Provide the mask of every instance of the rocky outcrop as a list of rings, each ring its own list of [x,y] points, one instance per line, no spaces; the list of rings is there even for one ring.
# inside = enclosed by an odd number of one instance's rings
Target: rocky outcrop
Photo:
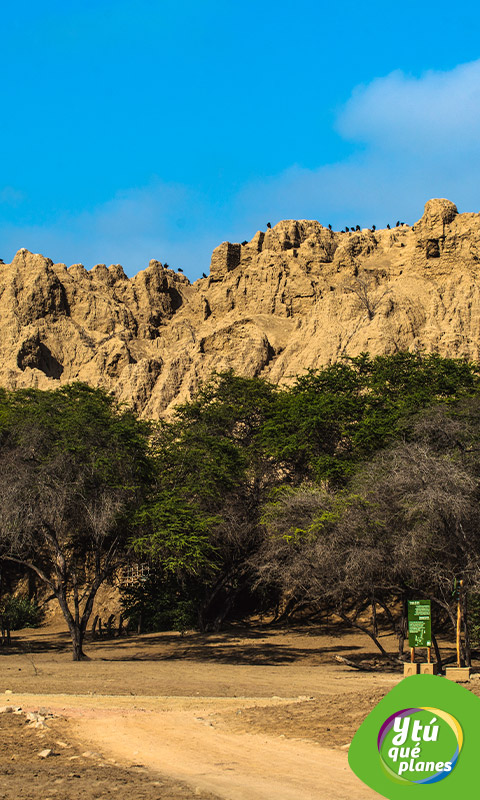
[[[0,384],[10,388],[34,386],[48,388],[79,379],[109,389],[145,416],[157,418],[188,397],[213,371],[231,368],[247,376],[261,375],[275,382],[288,381],[301,372],[367,351],[376,354],[404,350],[432,352],[477,360],[480,356],[480,214],[459,214],[455,205],[447,200],[430,200],[417,224],[376,231],[335,232],[314,221],[283,221],[244,244],[223,243],[213,252],[210,276],[190,284],[186,277],[152,260],[147,268],[129,280],[120,265],[98,265],[88,272],[80,265],[53,264],[49,259],[20,250],[11,264],[0,264]]]

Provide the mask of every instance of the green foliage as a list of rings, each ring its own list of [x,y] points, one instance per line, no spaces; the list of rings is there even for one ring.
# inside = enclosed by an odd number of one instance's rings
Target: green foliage
[[[164,572],[180,574],[187,572],[195,573],[208,566],[212,553],[209,535],[212,526],[218,522],[218,518],[204,513],[196,502],[189,502],[180,494],[171,489],[163,489],[153,494],[152,498],[139,509],[135,518],[137,531],[131,543],[135,553],[161,565]]]
[[[113,398],[101,390],[77,383],[52,391],[25,390],[5,393],[0,399],[0,438],[2,457],[0,491],[0,552],[39,567],[48,582],[55,576],[49,587],[60,584],[66,590],[85,576],[85,569],[95,570],[95,580],[104,580],[112,566],[112,558],[125,547],[132,516],[153,478],[153,462],[149,449],[150,426],[138,420],[132,412],[118,405]]]
[[[262,427],[274,403],[275,387],[257,378],[242,378],[229,372],[213,376],[191,401],[177,408],[173,421],[159,424],[152,439],[157,468],[157,482],[146,513],[140,518],[141,528],[136,536],[136,550],[177,574],[197,574],[202,582],[202,614],[206,625],[210,614],[216,621],[222,612],[219,606],[230,609],[233,598],[240,595],[251,571],[249,561],[261,542],[260,510],[276,466],[263,447]],[[166,555],[166,546],[172,555],[169,559]]]
[[[370,509],[362,506],[363,500],[346,490],[353,475],[377,453],[399,438],[415,440],[414,421],[419,413],[435,405],[452,406],[457,400],[477,395],[480,384],[477,368],[465,362],[428,355],[401,353],[391,356],[372,358],[365,354],[301,376],[293,386],[280,389],[259,378],[241,378],[230,372],[215,375],[191,401],[177,408],[174,421],[161,423],[155,431],[153,447],[157,465],[157,484],[148,506],[137,515],[136,552],[152,559],[177,576],[194,572],[203,587],[205,608],[215,595],[215,607],[253,583],[254,566],[264,544],[265,526],[270,531],[279,525],[281,536],[297,551],[335,527],[349,511],[349,503],[366,518],[372,540],[379,534]],[[301,494],[291,497],[287,492],[299,485]],[[322,491],[326,486],[335,492],[327,498]]]
[[[77,382],[53,391],[23,390],[0,394],[0,558],[31,567],[57,598],[69,628],[76,661],[83,656],[82,643],[96,592],[122,559],[132,527],[132,518],[153,479],[154,469],[149,445],[150,425],[138,420],[131,411],[121,406],[104,391]],[[80,585],[84,588],[82,593],[74,590]],[[85,601],[80,609],[81,595]]]
[[[118,487],[120,476],[125,474],[124,463],[128,460],[132,467],[129,472],[127,488],[133,489],[150,477],[152,467],[146,444],[151,429],[148,423],[138,420],[130,410],[120,407],[112,397],[102,390],[93,388],[83,383],[73,383],[52,391],[42,391],[31,389],[5,393],[0,399],[0,439],[6,447],[22,446],[40,464],[45,464],[61,456],[67,456],[72,462],[89,466],[92,484],[100,481],[113,487]]]
[[[192,589],[193,583],[189,584],[189,590],[171,573],[166,574],[158,571],[152,573],[144,580],[132,586],[124,588],[121,593],[122,613],[129,623],[137,626],[141,619],[142,632],[154,632],[166,630],[176,630],[182,633],[189,629],[196,627],[198,621],[197,616],[197,611],[199,600]]]
[[[190,402],[176,408],[176,415],[173,422],[160,424],[153,442],[162,485],[181,487],[183,492],[205,506],[213,504],[217,507],[226,493],[234,491],[245,481],[262,452],[261,433],[263,424],[274,402],[275,390],[273,386],[258,378],[244,378],[236,376],[230,372],[215,375]]]
[[[30,600],[25,596],[20,596],[6,595],[0,602],[0,617],[3,617],[6,621],[8,620],[11,630],[17,630],[29,627],[38,627],[41,623],[44,616],[44,612],[35,602]]]
[[[435,403],[452,403],[460,398],[477,395],[480,389],[480,375],[476,366],[461,360],[442,358],[436,354],[424,356],[417,354],[400,353],[372,358],[365,354],[307,374],[297,379],[292,388],[277,392],[271,413],[265,422],[262,433],[265,448],[270,454],[288,467],[293,482],[309,477],[319,480],[327,479],[337,483],[344,481],[356,466],[405,432],[404,420]]]
[[[379,544],[390,509],[356,490],[355,475],[365,476],[379,451],[386,451],[396,442],[424,442],[438,457],[430,461],[440,469],[442,454],[480,476],[480,462],[476,456],[480,437],[479,372],[475,365],[434,355],[399,353],[392,356],[357,356],[298,377],[292,386],[279,388],[259,378],[243,378],[227,372],[214,375],[190,401],[177,408],[173,419],[155,424],[142,422],[103,391],[77,383],[52,391],[22,390],[15,392],[0,390],[0,557],[12,556],[37,565],[54,587],[59,579],[68,591],[97,563],[99,583],[125,556],[126,547],[156,566],[162,584],[142,587],[145,615],[156,625],[186,626],[193,608],[214,624],[243,597],[247,607],[254,596],[255,573],[270,533],[281,539],[282,569],[289,571],[290,550],[299,553],[338,530],[345,519],[358,520],[349,545],[354,564],[358,530],[370,540],[363,556],[368,564],[370,548],[389,558]],[[394,523],[414,530],[403,506]],[[330,570],[341,549],[334,549],[321,555]],[[52,560],[53,531],[62,552]],[[187,582],[196,587],[194,600],[183,588]],[[298,586],[308,565],[298,566]],[[414,505],[419,520],[423,505]],[[62,557],[67,568],[60,576]],[[398,497],[407,497],[401,486]]]

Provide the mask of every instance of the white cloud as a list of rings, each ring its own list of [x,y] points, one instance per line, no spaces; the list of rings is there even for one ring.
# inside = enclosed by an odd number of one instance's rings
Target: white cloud
[[[244,187],[238,200],[242,207],[250,210],[251,217],[266,214],[276,220],[283,218],[316,218],[339,227],[354,224],[382,226],[400,219],[412,222],[421,216],[424,203],[432,197],[446,197],[455,201],[460,210],[477,211],[480,204],[480,60],[456,68],[448,72],[428,72],[416,79],[398,71],[356,89],[338,116],[337,129],[344,138],[362,145],[361,149],[343,161],[310,170],[294,167],[268,181]]]
[[[440,153],[445,155],[479,149],[480,133],[480,59],[445,72],[429,71],[418,78],[396,71],[385,77],[374,80],[370,85],[357,87],[338,119],[338,130],[345,138],[363,142],[387,152],[397,148],[414,153],[420,148],[425,157],[434,157]]]
[[[145,266],[152,257],[183,268],[192,279],[207,270],[212,249],[223,240],[238,241],[252,237],[256,230],[284,218],[314,218],[338,228],[357,224],[382,226],[400,219],[412,223],[422,215],[424,202],[433,197],[448,197],[463,211],[477,211],[480,207],[480,59],[447,72],[428,72],[417,78],[398,71],[356,88],[337,118],[337,131],[346,139],[362,146],[345,160],[310,170],[294,166],[268,180],[252,182],[221,198],[208,198],[189,187],[154,180],[147,186],[118,193],[112,200],[88,212],[61,216],[49,226],[3,225],[0,229],[2,248],[0,255],[6,260],[21,246],[66,262],[81,261],[89,268],[98,262],[122,263],[130,274]],[[11,202],[18,199],[12,188],[0,194],[0,201]]]

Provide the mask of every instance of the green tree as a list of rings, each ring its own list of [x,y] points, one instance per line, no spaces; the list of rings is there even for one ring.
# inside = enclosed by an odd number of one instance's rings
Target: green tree
[[[38,606],[36,602],[30,600],[25,596],[19,596],[5,595],[0,602],[0,617],[7,621],[11,630],[16,630],[28,627],[36,627],[40,625],[44,616],[43,610]]]
[[[199,548],[205,554],[208,542],[208,557],[187,560],[196,565],[196,579],[201,586],[198,619],[200,627],[219,627],[239,596],[248,589],[252,577],[251,558],[260,545],[263,535],[260,519],[261,506],[274,480],[275,464],[264,451],[262,440],[262,427],[274,402],[275,388],[259,378],[241,378],[228,371],[214,376],[190,402],[178,407],[173,421],[161,423],[154,438],[154,448],[158,469],[158,484],[154,495],[155,515],[162,524],[155,524],[158,535],[148,534],[143,538],[142,551],[147,554],[150,548],[162,548],[171,530],[176,538],[181,532],[174,529],[176,516],[171,510],[177,503],[183,511]]]
[[[147,632],[153,632],[167,630],[176,630],[183,634],[190,628],[195,628],[197,624],[198,592],[198,585],[189,573],[186,577],[153,569],[147,577],[129,586],[123,588],[121,594],[123,614],[130,624],[134,623],[138,629]]]
[[[121,564],[131,535],[133,513],[141,502],[152,479],[153,469],[149,448],[150,426],[119,406],[104,391],[78,383],[53,391],[22,390],[15,392],[2,392],[0,402],[0,558],[32,570],[56,597],[66,620],[72,640],[74,661],[84,658],[83,641],[97,591],[102,584]]]
[[[478,395],[480,388],[480,374],[477,366],[459,359],[446,359],[436,355],[400,353],[394,355],[371,358],[367,353],[298,377],[293,387],[278,392],[263,429],[263,441],[267,452],[286,469],[289,482],[298,483],[306,479],[329,480],[337,485],[344,483],[361,462],[370,458],[375,452],[393,442],[403,432],[405,420],[423,409],[440,402],[448,404],[465,397]]]

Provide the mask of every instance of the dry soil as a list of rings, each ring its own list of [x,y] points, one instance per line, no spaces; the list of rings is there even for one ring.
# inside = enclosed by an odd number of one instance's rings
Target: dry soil
[[[118,793],[121,797],[170,799],[215,797],[227,800],[345,800],[379,797],[357,780],[347,765],[348,744],[364,717],[401,677],[400,670],[360,672],[334,662],[336,653],[358,661],[375,657],[369,640],[336,628],[277,631],[259,626],[251,629],[234,629],[224,634],[179,636],[171,633],[87,643],[90,662],[72,663],[67,635],[46,629],[16,634],[12,648],[0,650],[0,703],[28,711],[43,709],[57,715],[42,729],[29,728],[22,715],[1,714],[1,800],[103,798]],[[57,754],[43,760],[36,754],[47,747]],[[394,642],[383,636],[383,644],[393,650]]]

